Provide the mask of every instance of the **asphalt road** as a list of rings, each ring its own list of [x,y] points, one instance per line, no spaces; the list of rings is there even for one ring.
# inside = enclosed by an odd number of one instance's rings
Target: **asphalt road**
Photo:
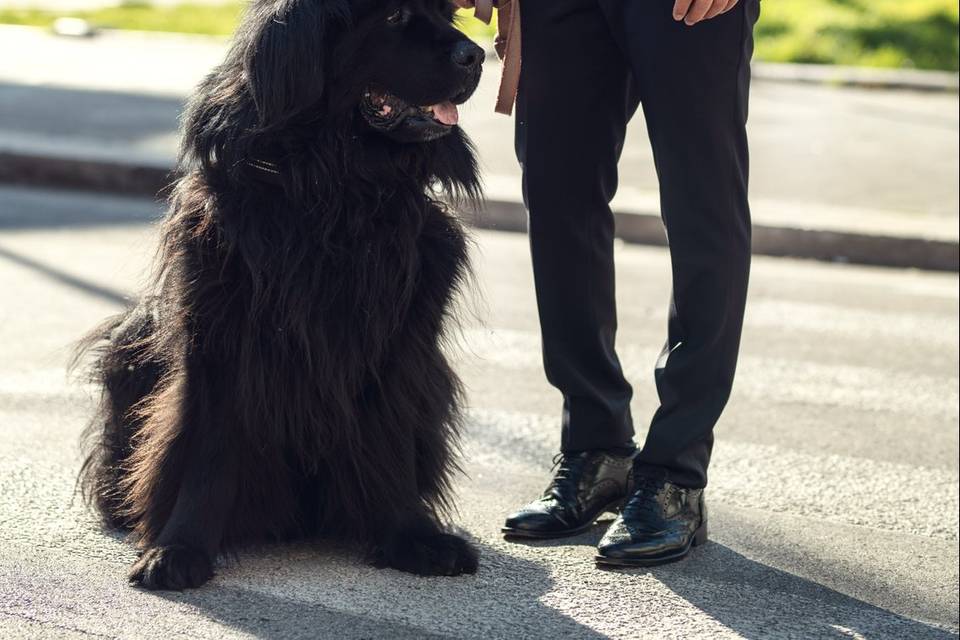
[[[542,490],[558,440],[558,397],[541,376],[529,261],[523,236],[490,232],[476,234],[479,293],[472,299],[457,364],[469,387],[470,413],[464,464],[469,475],[458,482],[460,524],[482,547],[482,568],[475,577],[427,580],[365,566],[353,550],[321,542],[253,550],[221,565],[209,587],[181,594],[141,592],[125,585],[124,574],[135,553],[122,539],[103,533],[73,493],[78,464],[77,437],[91,409],[91,389],[67,379],[64,368],[71,342],[107,314],[116,311],[142,279],[152,252],[157,206],[142,200],[0,188],[0,638],[126,637],[415,638],[956,638],[958,633],[958,276],[772,259],[756,259],[738,385],[719,429],[709,493],[712,541],[682,562],[653,570],[597,571],[590,560],[603,526],[568,541],[508,544],[497,533],[504,515]],[[669,291],[667,254],[659,249],[621,245],[617,255],[621,309],[620,351],[637,391],[633,412],[640,422],[656,407],[651,369],[664,334],[666,301]]]

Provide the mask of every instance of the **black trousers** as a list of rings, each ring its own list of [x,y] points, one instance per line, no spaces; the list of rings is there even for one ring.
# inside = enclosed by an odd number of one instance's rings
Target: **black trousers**
[[[759,0],[743,0],[730,12],[690,28],[672,19],[673,0],[525,0],[522,4],[523,67],[517,106],[516,149],[522,166],[546,376],[563,394],[562,451],[620,447],[632,441],[631,388],[625,379],[615,350],[616,316],[613,249],[614,221],[609,204],[618,186],[617,167],[627,124],[640,104],[643,108],[660,184],[662,216],[670,245],[673,283],[667,341],[654,373],[660,401],[636,464],[684,486],[705,487],[715,425],[730,395],[738,353],[750,265],[750,218],[747,198],[748,150],[745,130],[753,26],[759,14]]]

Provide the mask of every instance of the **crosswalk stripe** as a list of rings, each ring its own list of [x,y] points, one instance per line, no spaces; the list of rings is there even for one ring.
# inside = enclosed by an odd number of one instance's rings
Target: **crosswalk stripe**
[[[772,328],[785,333],[792,331],[806,331],[828,333],[834,338],[884,338],[895,339],[905,344],[919,343],[956,347],[960,341],[957,331],[957,318],[946,315],[888,310],[869,310],[845,307],[833,304],[823,304],[775,299],[761,299],[750,301],[744,321],[747,327]]]
[[[738,397],[766,402],[802,403],[823,406],[842,406],[865,411],[895,411],[954,420],[960,418],[960,379],[854,365],[843,365],[749,355],[745,354],[740,359],[735,390]],[[539,336],[532,332],[513,330],[472,329],[467,332],[463,354],[497,366],[512,370],[539,369],[541,365]],[[649,380],[659,352],[657,347],[642,348],[629,344],[619,346],[618,350],[626,375],[633,381]]]

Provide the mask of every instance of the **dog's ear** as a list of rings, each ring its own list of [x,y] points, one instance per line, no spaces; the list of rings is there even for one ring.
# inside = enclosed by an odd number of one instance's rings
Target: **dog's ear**
[[[326,37],[332,24],[346,19],[343,3],[337,0],[256,0],[249,8],[245,26],[245,47],[243,62],[246,81],[256,107],[260,127],[272,127],[283,123],[304,110],[317,107],[323,96],[326,71],[325,64],[331,44]]]

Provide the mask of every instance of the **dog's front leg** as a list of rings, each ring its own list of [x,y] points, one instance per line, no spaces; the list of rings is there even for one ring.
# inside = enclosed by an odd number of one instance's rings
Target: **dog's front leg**
[[[377,564],[421,575],[455,575],[475,573],[478,567],[478,551],[464,538],[449,532],[436,516],[456,465],[453,460],[458,420],[459,384],[440,347],[440,338],[447,308],[466,272],[466,242],[457,224],[439,209],[433,209],[423,228],[419,246],[421,263],[419,287],[410,306],[411,311],[402,330],[394,340],[393,366],[382,374],[382,382],[374,400],[382,405],[373,414],[393,417],[395,424],[387,433],[403,434],[389,444],[389,459],[401,462],[391,475],[391,501],[379,509],[391,509],[392,516],[380,530],[375,560]]]
[[[131,584],[159,590],[178,590],[199,587],[213,576],[213,562],[218,555],[227,517],[235,496],[237,471],[233,462],[224,458],[210,457],[198,464],[192,464],[185,475],[172,512],[155,544],[145,549],[130,571],[129,577]]]
[[[452,576],[475,573],[478,565],[478,553],[471,544],[459,536],[445,532],[438,527],[426,522],[421,522],[400,527],[384,536],[377,549],[374,564],[380,567],[389,567],[402,571],[427,576]]]
[[[380,500],[368,506],[375,517],[376,544],[374,562],[377,566],[388,567],[420,575],[439,575],[450,576],[475,573],[478,566],[478,551],[464,538],[449,532],[437,516],[438,506],[445,483],[443,479],[452,465],[449,439],[454,437],[447,422],[452,420],[445,409],[437,410],[435,406],[449,406],[452,381],[449,372],[444,368],[414,379],[408,376],[402,384],[388,374],[377,400],[389,408],[372,412],[378,415],[391,415],[399,420],[392,433],[403,433],[402,425],[413,426],[410,434],[389,443],[389,453],[383,453],[381,457],[394,460],[394,464]],[[396,360],[415,371],[428,372],[440,363],[440,354],[418,353],[416,348],[405,348]],[[420,407],[414,414],[403,416],[400,407]],[[417,341],[411,339],[405,344],[412,345]]]
[[[159,590],[177,590],[199,587],[213,576],[213,561],[219,553],[226,525],[235,503],[239,478],[239,465],[236,455],[232,450],[233,440],[227,432],[228,417],[223,408],[233,406],[221,392],[223,384],[209,381],[197,374],[201,367],[193,367],[181,418],[186,446],[178,450],[184,457],[179,488],[171,511],[163,526],[130,570],[129,577],[131,584]]]

